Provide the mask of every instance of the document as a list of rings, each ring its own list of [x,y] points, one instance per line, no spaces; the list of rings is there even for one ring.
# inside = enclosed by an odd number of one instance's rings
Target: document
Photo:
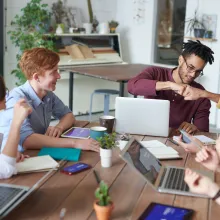
[[[204,135],[195,135],[194,137],[201,141],[203,144],[208,145],[216,144],[216,141],[215,140],[208,137]],[[178,136],[173,136],[173,139],[174,141],[178,139],[180,137]]]
[[[27,158],[22,162],[16,163],[17,172],[20,173],[35,172],[39,172],[46,171],[50,169],[55,169],[59,167],[59,164],[52,158],[48,155],[44,156],[40,156]]]

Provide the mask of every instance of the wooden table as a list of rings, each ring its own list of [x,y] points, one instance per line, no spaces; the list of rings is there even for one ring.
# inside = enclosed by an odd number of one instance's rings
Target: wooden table
[[[90,164],[98,172],[100,176],[110,187],[110,195],[114,203],[115,207],[112,214],[112,219],[122,220],[129,219],[136,220],[145,209],[151,202],[156,202],[184,207],[191,208],[196,211],[193,219],[206,220],[219,220],[220,208],[216,203],[209,199],[158,193],[157,193],[127,165],[115,154],[113,160],[113,166],[110,168],[102,168],[100,164],[100,158],[98,153],[85,151],[81,155],[80,161]],[[66,208],[67,210],[64,220],[70,220],[74,219],[79,220],[89,219],[87,220],[95,220],[96,216],[93,210],[94,192],[97,186],[96,180],[91,169],[75,175],[71,176],[63,174],[58,171],[53,174],[40,188],[31,195],[18,207],[5,218],[9,220],[14,219],[59,219],[59,214],[62,208]],[[194,161],[194,156],[185,153],[183,149],[174,145],[165,138],[160,137],[140,136],[134,136],[139,140],[154,140],[156,139],[177,150],[183,158],[183,160],[176,160],[162,161],[162,163],[172,165],[188,167],[196,169],[207,170],[203,167]],[[31,174],[19,175],[7,180],[1,182],[6,182],[31,186],[46,173],[37,173]],[[217,134],[200,133],[215,139]],[[220,185],[220,174],[216,174],[216,181]],[[32,155],[37,154],[37,151],[31,151]],[[93,122],[86,127],[94,126]],[[70,161],[66,165],[72,164]]]
[[[119,95],[123,97],[124,95],[124,84],[129,80],[138,74],[144,69],[148,66],[147,65],[141,64],[118,64],[116,65],[111,65],[84,67],[75,67],[65,66],[59,67],[60,71],[68,71],[69,73],[69,107],[72,111],[73,103],[73,96],[74,78],[74,74],[78,74],[93,77],[110,81],[119,82],[120,86],[120,90],[119,88],[120,93]]]

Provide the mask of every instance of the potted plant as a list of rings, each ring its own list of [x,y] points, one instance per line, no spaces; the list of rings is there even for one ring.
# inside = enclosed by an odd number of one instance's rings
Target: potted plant
[[[115,132],[111,134],[106,134],[102,137],[98,138],[97,140],[100,144],[101,149],[100,150],[101,163],[102,167],[108,168],[106,167],[111,167],[112,163],[112,149],[118,145],[118,143],[116,139],[116,134]]]
[[[115,33],[115,31],[117,27],[119,24],[117,21],[111,20],[109,23],[110,33]]]
[[[194,37],[199,38],[203,38],[206,30],[204,23],[200,20],[198,16],[197,11],[195,11],[194,17],[190,18],[184,22],[188,23],[187,28],[187,32],[188,32],[192,33],[190,32],[194,31]]]
[[[110,219],[110,216],[113,209],[113,204],[111,201],[109,194],[109,190],[108,185],[101,181],[99,186],[100,187],[96,189],[95,194],[96,200],[94,203],[94,207],[96,214],[98,220],[106,220]]]
[[[10,39],[15,46],[19,48],[19,52],[16,56],[17,62],[19,62],[22,54],[26,49],[30,49],[36,47],[44,47],[55,51],[55,45],[53,41],[54,34],[48,34],[48,38],[45,38],[45,32],[48,32],[50,27],[51,14],[48,9],[48,4],[41,4],[41,0],[31,0],[25,7],[21,9],[21,14],[15,16],[11,23],[12,26],[14,27],[13,30],[6,32],[10,35]],[[19,81],[15,84],[19,85],[25,83],[26,79],[20,68],[17,63],[17,69],[12,70],[11,74],[15,74]]]
[[[56,29],[56,33],[59,34],[63,33],[65,29],[65,24],[64,26],[63,20],[67,20],[66,21],[69,27],[71,26],[70,23],[70,22],[67,11],[66,11],[62,1],[60,0],[58,0],[58,1],[52,4],[52,11],[55,18],[56,23],[57,27]]]

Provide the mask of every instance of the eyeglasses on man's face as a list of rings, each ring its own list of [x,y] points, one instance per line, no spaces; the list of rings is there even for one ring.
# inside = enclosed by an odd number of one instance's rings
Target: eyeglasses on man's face
[[[195,70],[195,68],[188,65],[186,59],[183,57],[185,63],[187,68],[186,68],[189,73],[195,73],[196,77],[201,76],[203,76],[204,72],[203,74],[203,70]]]

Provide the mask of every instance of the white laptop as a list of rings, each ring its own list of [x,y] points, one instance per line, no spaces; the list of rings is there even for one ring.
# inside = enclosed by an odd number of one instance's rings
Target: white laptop
[[[117,133],[124,133],[144,135],[159,136],[167,137],[169,134],[169,124],[170,102],[166,100],[146,99],[140,98],[116,97],[115,113],[116,123],[116,129],[115,129]]]
[[[184,180],[185,169],[183,167],[167,166],[163,166],[157,158],[152,154],[138,141],[132,137],[127,144],[120,154],[121,158],[127,162],[129,166],[130,166],[152,187],[157,191],[163,193],[167,193],[183,195],[201,197],[207,197],[206,195],[202,195],[196,194],[190,192],[188,187]],[[214,180],[214,173],[208,172],[203,171],[202,174],[207,176],[213,180]]]

